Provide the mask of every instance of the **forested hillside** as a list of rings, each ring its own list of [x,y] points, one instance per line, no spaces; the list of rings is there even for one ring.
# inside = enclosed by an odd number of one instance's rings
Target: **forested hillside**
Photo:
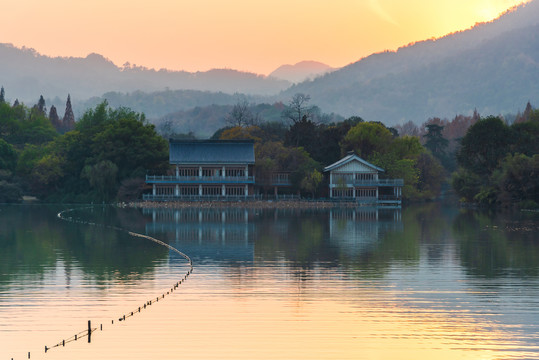
[[[539,84],[536,80],[539,76],[539,1],[536,0],[513,11],[490,23],[479,25],[470,30],[450,35],[440,39],[424,41],[402,48],[395,52],[386,52],[372,55],[355,63],[317,79],[296,85],[284,92],[283,97],[299,92],[310,94],[314,102],[328,111],[338,112],[346,116],[358,114],[367,119],[392,124],[403,123],[409,120],[420,123],[433,116],[450,117],[456,114],[471,114],[476,108],[480,113],[497,114],[510,112],[523,103],[537,101]]]

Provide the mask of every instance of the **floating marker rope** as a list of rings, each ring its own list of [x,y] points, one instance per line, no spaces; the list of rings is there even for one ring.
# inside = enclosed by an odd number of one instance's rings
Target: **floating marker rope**
[[[147,239],[157,244],[165,247],[183,257],[189,264],[189,269],[185,274],[182,279],[175,283],[170,289],[170,290],[155,298],[155,302],[165,298],[165,295],[170,295],[182,284],[193,271],[192,259],[187,255],[170,245],[162,241],[146,235],[133,232],[127,230],[116,226],[107,225],[84,221],[70,217],[66,217],[65,214],[78,210],[82,210],[92,208],[91,206],[86,208],[70,209],[64,210],[58,213],[57,217],[65,221],[112,229],[115,230],[125,232],[131,236]],[[88,329],[80,332],[52,346],[45,346],[45,354],[49,350],[62,346],[87,336],[89,337],[88,342],[90,342],[90,336],[98,328],[91,328],[89,320],[88,325]],[[152,300],[149,300],[134,310],[126,313],[119,317],[117,321],[124,321],[152,305]],[[103,324],[100,324],[100,330],[103,330]],[[114,325],[114,318],[110,323]]]

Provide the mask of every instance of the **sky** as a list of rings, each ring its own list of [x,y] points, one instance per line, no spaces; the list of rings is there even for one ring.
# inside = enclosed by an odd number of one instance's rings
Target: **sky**
[[[472,27],[475,23],[492,20],[511,7],[520,4],[521,0],[273,0],[92,0],[16,0],[2,3],[0,18],[0,42],[32,48],[44,55],[84,57],[91,53],[101,54],[119,66],[127,62],[148,68],[192,71],[206,71],[213,68],[227,68],[267,75],[282,64],[293,64],[305,60],[319,61],[334,67],[345,66],[373,53],[397,48],[413,42],[441,36]]]

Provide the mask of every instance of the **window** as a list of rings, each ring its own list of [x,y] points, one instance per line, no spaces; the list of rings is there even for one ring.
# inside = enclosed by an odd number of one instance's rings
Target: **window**
[[[220,176],[220,169],[216,168],[203,168],[202,171],[202,176],[205,177],[209,177]]]
[[[372,173],[356,173],[355,176],[355,180],[358,181],[367,181],[374,180],[374,174]]]
[[[245,175],[245,169],[243,168],[227,168],[226,167],[225,172],[226,177],[244,177]]]
[[[205,196],[214,196],[221,195],[221,187],[219,186],[203,186],[202,189],[202,195]]]
[[[178,171],[179,176],[182,177],[197,177],[199,176],[199,172],[198,168],[179,168]]]
[[[243,187],[226,187],[225,192],[227,196],[241,196],[245,195],[245,188]]]
[[[180,187],[180,195],[184,196],[188,196],[199,195],[199,191],[198,186],[184,186]]]
[[[375,198],[376,196],[376,189],[368,188],[356,188],[356,197],[361,198]]]
[[[175,192],[175,187],[173,186],[160,186],[156,187],[156,195],[169,195],[173,196]]]
[[[334,189],[336,188],[332,189],[333,193],[332,196],[338,198],[349,198],[353,197],[353,190],[352,188],[348,189]]]

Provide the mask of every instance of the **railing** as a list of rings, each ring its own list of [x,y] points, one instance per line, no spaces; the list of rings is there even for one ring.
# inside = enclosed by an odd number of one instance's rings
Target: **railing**
[[[247,201],[262,200],[262,195],[250,195],[246,196],[242,195],[163,195],[143,194],[143,201],[184,201],[188,202],[193,201]]]
[[[352,184],[356,186],[402,186],[405,184],[404,183],[403,179],[380,179],[376,180],[372,179],[374,180],[354,180],[353,179]]]
[[[181,183],[185,184],[216,183],[255,183],[255,176],[224,176],[226,177],[218,176],[170,176],[150,175],[146,175],[146,182],[161,183]]]
[[[404,179],[377,179],[379,180],[374,179],[366,180],[353,179],[349,179],[343,184],[338,184],[334,182],[332,185],[335,187],[344,185],[361,186],[367,187],[390,186],[404,186]]]

